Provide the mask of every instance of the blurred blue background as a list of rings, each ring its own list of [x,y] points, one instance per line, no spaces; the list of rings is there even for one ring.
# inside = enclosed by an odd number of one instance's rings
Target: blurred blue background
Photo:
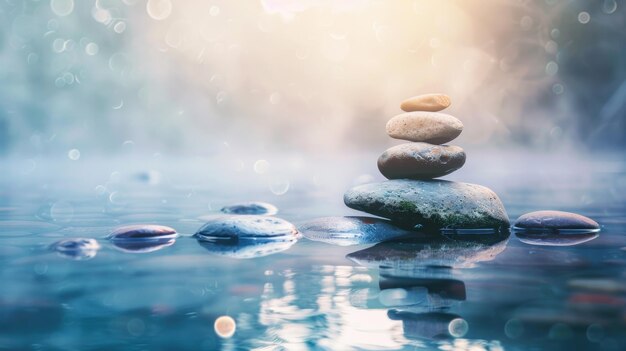
[[[626,4],[616,0],[580,1],[556,0],[534,1],[376,1],[372,0],[326,1],[267,0],[242,2],[222,1],[121,0],[78,1],[74,0],[3,0],[0,4],[0,153],[6,156],[31,157],[64,156],[74,149],[93,154],[112,155],[130,148],[147,154],[200,155],[219,153],[225,146],[243,150],[296,150],[304,154],[321,152],[380,151],[393,143],[384,133],[385,122],[399,112],[399,102],[419,93],[444,92],[453,97],[449,112],[464,121],[465,130],[457,142],[465,147],[506,148],[534,148],[538,150],[621,150],[626,142]]]

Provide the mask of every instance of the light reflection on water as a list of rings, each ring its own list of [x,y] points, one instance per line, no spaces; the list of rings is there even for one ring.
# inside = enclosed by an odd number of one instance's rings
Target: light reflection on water
[[[616,350],[625,342],[626,296],[624,272],[626,253],[623,166],[618,171],[594,174],[598,182],[606,185],[582,190],[570,183],[567,197],[579,190],[595,200],[587,205],[555,202],[553,197],[535,193],[531,184],[501,185],[499,193],[512,219],[531,208],[561,207],[591,216],[604,226],[598,238],[572,247],[529,246],[514,236],[476,243],[456,233],[436,242],[423,238],[412,242],[343,246],[301,239],[261,257],[254,252],[263,251],[263,245],[233,248],[234,254],[252,252],[245,261],[218,254],[201,246],[192,235],[224,205],[251,200],[263,200],[278,206],[282,217],[297,224],[317,217],[357,215],[341,204],[341,192],[296,181],[285,195],[272,194],[264,181],[246,183],[239,179],[241,189],[228,188],[214,181],[192,179],[159,167],[160,182],[151,182],[122,167],[111,177],[112,170],[81,179],[75,172],[48,172],[48,177],[2,180],[0,191],[0,297],[0,349],[67,349],[68,345],[81,345],[80,349],[334,350],[493,349],[567,349],[577,348]],[[115,228],[140,222],[173,227],[180,235],[176,241],[140,255],[119,249],[105,237]],[[68,260],[49,250],[49,245],[61,239],[77,237],[97,239],[102,248],[89,260]],[[230,316],[236,325],[234,334],[226,339],[216,332],[216,320]],[[94,190],[98,184],[124,195],[123,201],[111,201],[109,194]],[[354,179],[339,177],[333,188],[349,187]]]

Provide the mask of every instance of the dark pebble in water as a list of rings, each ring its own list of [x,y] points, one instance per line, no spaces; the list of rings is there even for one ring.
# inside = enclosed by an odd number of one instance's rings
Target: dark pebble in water
[[[117,228],[108,237],[115,247],[121,251],[131,253],[144,253],[156,251],[164,248],[173,245],[178,235],[174,229],[169,227],[157,225],[130,225]]]
[[[221,210],[222,212],[230,214],[249,215],[273,215],[277,213],[278,209],[273,205],[268,203],[260,202],[247,202],[245,203],[236,204],[224,207]]]
[[[514,224],[513,230],[561,232],[592,231],[598,232],[600,228],[598,223],[587,217],[574,213],[559,211],[537,211],[521,215]]]
[[[224,240],[216,239],[211,241],[207,240],[199,239],[198,242],[203,248],[216,255],[239,259],[247,259],[266,256],[287,250],[298,240],[294,237],[283,240],[272,239],[268,240],[244,239],[240,239],[235,242],[228,240]]]
[[[119,227],[109,234],[109,239],[114,241],[121,240],[143,240],[172,238],[176,238],[178,235],[174,229],[169,227],[157,225],[129,225],[127,226]]]
[[[378,218],[362,216],[348,216],[346,217],[324,217],[311,220],[300,225],[298,227],[303,236],[311,240],[325,242],[331,244],[343,246],[377,243],[403,236],[412,235],[417,235],[418,233],[396,227],[388,220]]]
[[[256,238],[269,239],[274,238],[279,239],[289,237],[297,237],[298,232],[295,226],[289,222],[279,218],[254,215],[237,215],[218,218],[208,222],[199,229],[195,235],[196,238],[200,240],[225,239],[235,239]]]
[[[95,239],[87,238],[73,238],[57,241],[50,246],[50,249],[55,251],[64,257],[76,260],[85,260],[90,259],[96,256],[97,252],[101,247]]]
[[[151,238],[149,239],[143,239],[139,240],[135,239],[127,240],[112,240],[114,247],[123,252],[130,253],[145,253],[157,251],[174,244],[177,238]]]
[[[586,231],[565,233],[557,232],[537,232],[520,230],[516,230],[515,235],[521,242],[532,245],[551,246],[568,246],[577,245],[597,238],[599,235],[597,231]]]

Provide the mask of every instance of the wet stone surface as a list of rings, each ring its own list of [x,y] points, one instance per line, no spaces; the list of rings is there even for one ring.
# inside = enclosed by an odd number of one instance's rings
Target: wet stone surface
[[[496,194],[486,187],[474,184],[436,180],[423,181],[422,180],[391,180],[380,183],[373,183],[357,186],[347,191],[344,196],[344,203],[351,208],[387,218],[399,224],[406,226],[420,226],[436,228],[462,229],[485,228],[498,228],[510,225],[505,208]]]
[[[537,211],[528,213],[521,216],[514,222],[514,229],[518,230],[531,231],[572,232],[581,231],[587,231],[596,232],[600,230],[599,224],[590,218],[575,213],[560,211]]]
[[[466,157],[465,153],[462,148],[457,146],[441,145],[434,145],[426,143],[407,143],[388,148],[378,159],[378,168],[383,175],[389,179],[428,179],[440,177],[451,173],[459,169],[464,165]]]
[[[237,216],[226,216],[214,219],[209,221],[198,230],[194,236],[198,239],[232,239],[255,238],[269,239],[272,238],[295,237],[299,234],[294,225],[280,218],[254,215],[239,215]]]
[[[226,206],[221,209],[221,212],[229,214],[250,215],[273,215],[278,213],[278,209],[273,205],[268,203],[260,202],[245,202]]]

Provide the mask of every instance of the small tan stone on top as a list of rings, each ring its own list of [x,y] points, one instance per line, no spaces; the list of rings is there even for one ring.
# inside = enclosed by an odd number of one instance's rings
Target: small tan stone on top
[[[451,101],[448,95],[442,94],[425,94],[417,96],[404,100],[401,104],[401,109],[406,112],[421,111],[435,112],[440,111],[450,106]]]

